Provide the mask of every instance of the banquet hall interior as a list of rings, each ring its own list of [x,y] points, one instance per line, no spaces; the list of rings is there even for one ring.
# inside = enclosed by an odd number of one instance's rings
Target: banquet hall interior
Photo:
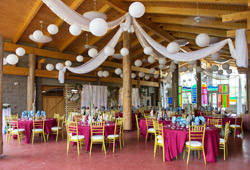
[[[11,169],[110,169],[209,169],[249,169],[250,161],[250,72],[248,47],[250,47],[250,0],[72,0],[0,0],[0,7],[0,170]]]

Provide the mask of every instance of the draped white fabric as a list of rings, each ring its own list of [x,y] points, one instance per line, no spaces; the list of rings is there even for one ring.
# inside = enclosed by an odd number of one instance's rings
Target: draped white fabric
[[[6,116],[10,117],[11,113],[11,107],[9,107],[5,109],[2,109],[2,133],[4,133],[5,125],[5,116]],[[3,106],[7,107],[8,106],[10,105],[8,104],[3,104]]]
[[[236,54],[238,59],[240,55],[240,59],[238,61],[236,58],[236,65],[239,67],[243,67],[248,68],[248,49],[246,35],[245,29],[240,29],[236,31],[236,37],[235,41],[236,47]]]
[[[237,77],[239,75],[232,75],[228,78],[227,76],[223,75],[217,75],[209,72],[209,71],[206,70],[202,72],[203,74],[214,79],[219,80],[227,80],[232,79]]]
[[[82,30],[90,32],[89,28],[90,20],[84,17],[69,7],[60,0],[43,0],[44,3],[59,17],[66,22],[71,25],[74,24],[78,24],[81,28]],[[125,18],[126,15],[123,16],[114,21],[108,22],[108,29],[110,29],[114,28],[120,24]]]
[[[241,97],[242,91],[241,83],[241,79],[239,76],[239,88],[237,102],[237,113],[238,115],[242,113],[243,109],[242,108],[242,97],[241,99],[242,95]]]
[[[82,91],[81,94],[81,107],[89,107],[90,101],[92,97],[92,103],[94,104],[95,108],[96,106],[99,110],[101,106],[105,106],[103,107],[107,108],[107,86],[103,86],[89,85],[83,85]]]

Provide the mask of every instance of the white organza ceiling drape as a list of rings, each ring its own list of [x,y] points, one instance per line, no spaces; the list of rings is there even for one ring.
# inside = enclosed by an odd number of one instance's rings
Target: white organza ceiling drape
[[[245,29],[240,29],[236,31],[236,37],[235,41],[236,47],[236,55],[238,59],[239,57],[238,61],[236,58],[236,65],[239,67],[243,67],[248,68],[248,50],[246,34]]]

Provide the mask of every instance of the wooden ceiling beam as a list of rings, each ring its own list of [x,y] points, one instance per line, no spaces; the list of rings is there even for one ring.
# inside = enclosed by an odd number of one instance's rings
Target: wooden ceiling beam
[[[185,17],[168,17],[170,16],[164,17],[154,17],[154,16],[150,18],[152,21],[161,24],[159,23],[168,24],[173,24],[190,26],[201,27],[211,28],[228,29],[235,29],[246,28],[247,26],[247,24],[245,23],[224,23],[218,20],[210,19],[201,19],[201,21],[199,22],[197,22],[193,19],[195,18]]]
[[[67,48],[78,38],[86,31],[82,31],[80,35],[76,36],[72,36],[60,47],[59,51],[62,52]],[[107,4],[106,3],[103,7],[98,10],[98,11],[102,13],[106,13],[111,7]]]
[[[72,10],[76,10],[85,0],[74,0],[76,1],[72,1],[74,2],[69,6]],[[60,18],[54,23],[59,29],[64,22],[65,21]],[[42,48],[45,44],[44,43],[40,43],[38,46],[38,48]],[[49,34],[51,33],[46,32],[45,35],[50,36],[50,37],[54,35]]]
[[[44,58],[39,60],[38,59],[37,65],[37,67],[40,71],[42,68],[42,64],[46,62],[46,59]]]
[[[236,12],[222,15],[222,22],[233,22],[238,21],[247,20],[248,16],[249,18],[250,12],[250,11],[244,11],[242,12]]]
[[[24,21],[23,21],[21,26],[18,30],[18,31],[14,37],[13,39],[13,43],[16,44],[24,32],[35,16],[40,9],[43,4],[43,1],[41,0],[37,0],[32,8],[29,12],[27,16]],[[9,16],[4,16],[7,17]]]

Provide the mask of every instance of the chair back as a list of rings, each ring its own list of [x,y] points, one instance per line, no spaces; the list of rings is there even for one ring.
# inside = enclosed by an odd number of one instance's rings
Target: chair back
[[[18,113],[16,114],[11,114],[11,120],[15,120],[18,119]]]
[[[213,117],[211,118],[215,120],[213,121],[218,121],[217,125],[222,125],[222,114],[221,116]]]
[[[70,136],[77,135],[77,140],[78,138],[78,125],[77,121],[68,121],[66,120],[67,134],[67,136]]]
[[[150,118],[146,118],[146,125],[147,129],[153,127],[153,120],[155,119]]]
[[[81,115],[75,115],[74,117],[74,121],[78,122],[79,121],[83,118],[82,117]]]
[[[226,123],[224,137],[224,141],[227,142],[229,133],[230,133],[229,126],[230,128],[230,121]]]
[[[100,122],[92,122],[91,125],[91,136],[96,135],[103,135],[104,137],[105,123],[104,121]]]
[[[9,120],[10,122],[10,117],[8,116],[4,116],[5,122],[5,126],[7,130],[9,129],[8,124]]]
[[[203,143],[204,145],[204,140],[206,125],[204,124],[205,125],[201,125],[189,126],[189,142],[190,144],[192,140],[201,141],[202,141],[202,144],[204,147]],[[188,145],[191,146],[191,145],[192,144]]]
[[[219,119],[209,118],[208,118],[206,123],[208,124],[206,125],[211,125],[216,126],[214,125],[219,125]]]
[[[159,136],[159,135],[163,137],[162,138],[164,141],[163,128],[163,124],[161,123],[162,124],[158,124],[158,130],[156,131],[156,135]]]
[[[56,113],[54,113],[54,119],[58,119],[56,118],[60,117],[60,115]]]
[[[135,114],[136,121],[136,125],[137,129],[139,129],[139,125],[138,116],[139,115]]]
[[[43,120],[35,120],[35,118],[33,118],[33,129],[43,129],[44,131],[44,127],[45,121]]]
[[[157,133],[158,130],[159,132],[159,124],[158,120],[153,120],[153,127],[155,131],[155,136]]]
[[[12,130],[16,129],[19,129],[18,120],[19,119],[12,119],[14,120],[10,119],[9,122],[9,129],[14,129]],[[17,131],[18,131],[19,130],[17,130]]]
[[[114,136],[117,134],[119,134],[117,135],[121,134],[122,126],[123,126],[123,122],[120,120],[116,120],[115,123]]]

